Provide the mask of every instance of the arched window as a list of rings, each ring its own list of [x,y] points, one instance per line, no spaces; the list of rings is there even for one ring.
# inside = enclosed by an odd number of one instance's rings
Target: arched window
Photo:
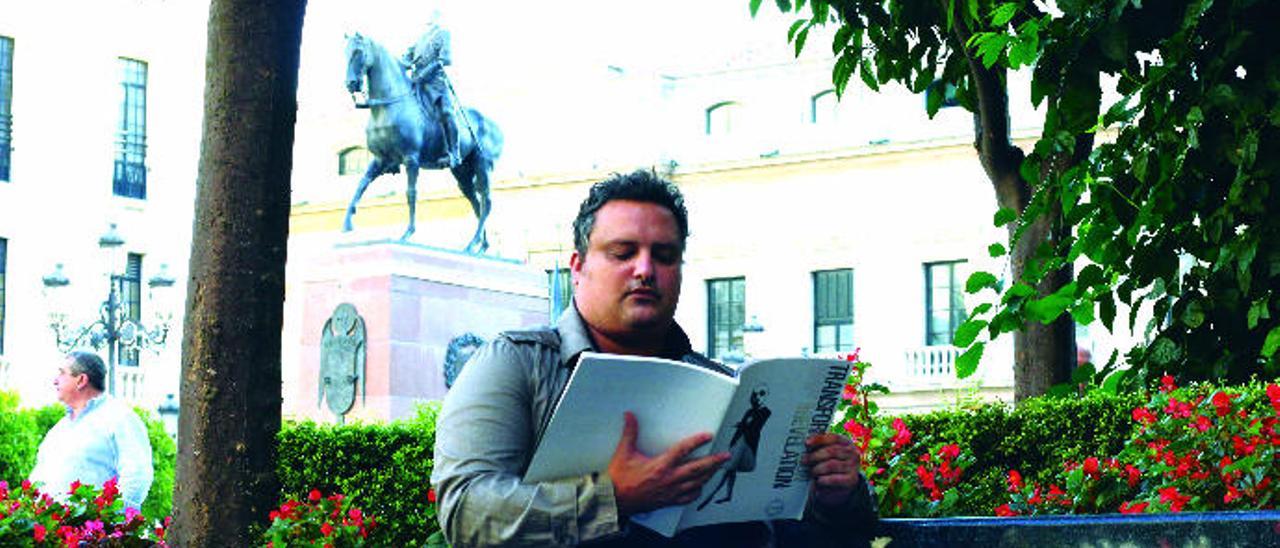
[[[712,136],[726,135],[732,133],[737,125],[741,123],[738,103],[730,101],[725,101],[713,105],[705,110],[705,134]]]
[[[365,171],[372,158],[371,154],[367,149],[358,146],[354,146],[345,149],[338,153],[338,173],[340,176],[353,175],[362,175]]]
[[[832,123],[837,120],[837,98],[834,89],[828,89],[817,94],[811,97],[810,104],[810,123],[816,125],[823,125]]]

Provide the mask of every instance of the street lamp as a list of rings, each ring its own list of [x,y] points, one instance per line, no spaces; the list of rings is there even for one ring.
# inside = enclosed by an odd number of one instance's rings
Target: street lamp
[[[122,285],[131,278],[119,267],[123,262],[124,240],[116,230],[116,225],[112,223],[108,231],[99,238],[98,245],[104,251],[109,283],[107,298],[99,305],[98,318],[88,324],[77,328],[69,325],[62,301],[63,288],[71,284],[62,270],[62,264],[57,264],[54,271],[43,278],[46,300],[52,304],[49,314],[49,325],[54,333],[58,349],[64,353],[87,344],[96,349],[108,348],[107,391],[114,395],[116,391],[115,373],[118,355],[121,351],[147,348],[156,350],[164,344],[168,334],[170,319],[167,308],[158,307],[157,322],[149,328],[132,317],[129,309],[122,299]],[[150,300],[154,302],[157,295],[166,294],[175,282],[167,273],[167,265],[161,265],[160,272],[149,280]]]

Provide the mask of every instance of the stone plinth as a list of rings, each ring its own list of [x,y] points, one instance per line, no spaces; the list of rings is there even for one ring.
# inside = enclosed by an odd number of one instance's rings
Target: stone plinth
[[[449,340],[468,331],[488,341],[501,331],[547,323],[548,305],[545,273],[510,260],[471,256],[457,252],[391,241],[339,244],[313,257],[290,257],[298,267],[289,298],[301,300],[300,306],[289,307],[296,314],[300,308],[299,340],[284,343],[301,345],[296,354],[297,367],[284,367],[284,399],[284,416],[332,422],[336,419],[327,404],[317,405],[322,331],[326,321],[340,303],[352,303],[364,320],[367,342],[365,397],[358,396],[348,419],[385,420],[411,416],[416,403],[430,399],[442,399],[446,391],[442,371]]]

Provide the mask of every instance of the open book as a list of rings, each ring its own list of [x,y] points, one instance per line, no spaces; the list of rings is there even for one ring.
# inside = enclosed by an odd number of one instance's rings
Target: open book
[[[684,529],[707,524],[774,519],[799,519],[804,511],[810,483],[807,468],[799,462],[805,451],[804,440],[811,434],[828,430],[851,365],[845,361],[801,358],[764,360],[745,365],[735,379],[692,364],[662,359],[592,353],[583,353],[522,480],[528,484],[605,471],[619,440],[626,410],[635,413],[639,427],[637,448],[646,454],[655,456],[685,437],[702,432],[714,433],[713,440],[692,453],[693,458],[727,450],[733,456],[709,480],[698,499],[686,506],[670,507],[631,517],[632,521],[669,537]]]

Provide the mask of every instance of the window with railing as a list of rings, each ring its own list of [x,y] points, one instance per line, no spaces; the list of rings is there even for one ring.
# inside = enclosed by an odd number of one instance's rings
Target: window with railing
[[[963,302],[963,281],[961,267],[965,261],[944,261],[924,264],[925,276],[926,345],[947,345],[951,344],[955,330],[966,318]]]
[[[745,322],[745,277],[707,280],[708,304],[708,356],[714,359],[741,359],[744,354],[743,329]]]
[[[127,318],[136,324],[140,323],[142,315],[141,304],[142,255],[130,253],[127,258],[126,270],[123,277],[119,279],[121,304]],[[137,347],[125,349],[117,349],[120,365],[135,366],[139,365],[140,352]]]
[[[7,258],[7,239],[0,237],[0,355],[4,354],[6,303],[6,280]]]
[[[126,58],[119,58],[121,73],[122,92],[113,179],[113,193],[118,196],[146,199],[147,98],[146,94],[148,73],[147,64],[142,61]]]
[[[837,269],[813,272],[814,310],[814,336],[813,347],[815,353],[849,352],[854,350],[853,340],[854,326],[854,290],[852,269]]]
[[[0,36],[0,181],[10,181],[11,172],[12,130],[12,92],[14,40],[10,37]]]
[[[563,311],[568,307],[573,295],[572,281],[569,268],[547,269],[551,320],[555,322]]]
[[[339,153],[338,162],[338,174],[341,176],[354,175],[363,175],[372,159],[371,153],[363,147],[355,146],[343,150]]]

